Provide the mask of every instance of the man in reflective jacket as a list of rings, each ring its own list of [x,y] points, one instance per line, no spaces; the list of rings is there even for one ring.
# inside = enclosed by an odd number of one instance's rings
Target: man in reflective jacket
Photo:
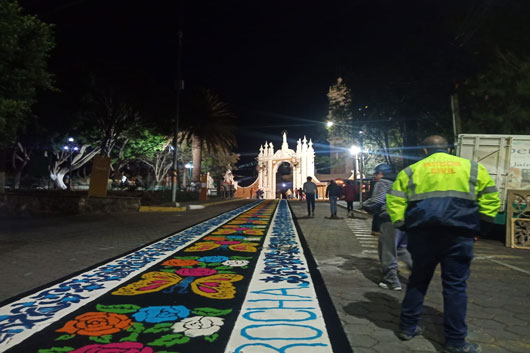
[[[408,249],[412,256],[413,266],[401,310],[399,338],[409,340],[423,332],[419,322],[425,295],[437,265],[441,264],[444,304],[444,332],[446,340],[445,352],[481,352],[480,346],[466,342],[467,328],[465,320],[467,308],[466,282],[470,272],[470,264],[473,257],[473,236],[480,232],[480,219],[492,221],[500,206],[499,194],[493,181],[484,166],[475,162],[448,154],[449,150],[445,138],[435,135],[424,139],[424,151],[427,157],[411,165],[400,172],[386,198],[387,210],[394,226],[407,231],[409,238]]]

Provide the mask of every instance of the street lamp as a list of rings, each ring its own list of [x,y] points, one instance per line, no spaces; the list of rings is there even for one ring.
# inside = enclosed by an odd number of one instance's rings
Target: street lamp
[[[359,131],[359,140],[360,144],[359,159],[360,182],[359,200],[360,204],[360,208],[362,209],[363,203],[363,199],[362,195],[363,189],[363,133],[364,135],[363,130]]]
[[[185,168],[188,169],[189,179],[191,183],[192,175],[193,163],[191,162],[189,162],[185,164]]]
[[[72,159],[74,151],[76,152],[80,149],[78,147],[74,142],[74,138],[70,137],[67,140],[67,144],[63,146],[63,150],[68,151],[69,153],[69,181],[67,186],[68,190],[72,190]]]
[[[332,121],[327,121],[326,126],[327,124],[327,128],[331,128],[334,124],[334,122]]]

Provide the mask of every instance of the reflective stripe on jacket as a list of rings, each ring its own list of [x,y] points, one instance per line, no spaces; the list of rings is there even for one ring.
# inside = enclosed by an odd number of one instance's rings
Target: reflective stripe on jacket
[[[417,228],[455,227],[465,229],[475,232],[480,230],[480,218],[492,221],[500,207],[500,197],[494,182],[484,166],[478,163],[442,152],[436,152],[404,169],[398,175],[386,199],[387,205],[387,211],[396,227],[404,226],[408,231]]]

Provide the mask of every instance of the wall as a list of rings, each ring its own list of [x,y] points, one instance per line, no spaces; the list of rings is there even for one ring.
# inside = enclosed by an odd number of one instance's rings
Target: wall
[[[95,198],[77,194],[69,195],[65,194],[61,195],[50,195],[26,193],[23,194],[13,193],[0,194],[0,212],[12,215],[22,214],[47,213],[51,214],[55,213],[66,214],[97,213],[130,212],[137,212],[140,206],[141,197],[114,197],[110,196],[103,198]]]
[[[250,186],[244,187],[238,187],[238,188],[235,192],[234,197],[240,198],[244,198],[248,199],[253,198],[255,199],[258,188],[258,179],[256,179]]]

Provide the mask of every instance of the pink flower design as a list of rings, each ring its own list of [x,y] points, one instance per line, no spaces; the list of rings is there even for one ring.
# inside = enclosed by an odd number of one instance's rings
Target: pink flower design
[[[242,243],[239,241],[215,241],[216,244],[225,245],[230,245]]]
[[[142,343],[125,341],[127,342],[104,344],[98,344],[88,345],[75,350],[69,353],[154,353],[153,349],[149,347],[145,347]]]
[[[209,276],[214,274],[218,272],[214,269],[206,268],[183,268],[176,271],[177,274],[183,276],[201,277],[205,276]]]

